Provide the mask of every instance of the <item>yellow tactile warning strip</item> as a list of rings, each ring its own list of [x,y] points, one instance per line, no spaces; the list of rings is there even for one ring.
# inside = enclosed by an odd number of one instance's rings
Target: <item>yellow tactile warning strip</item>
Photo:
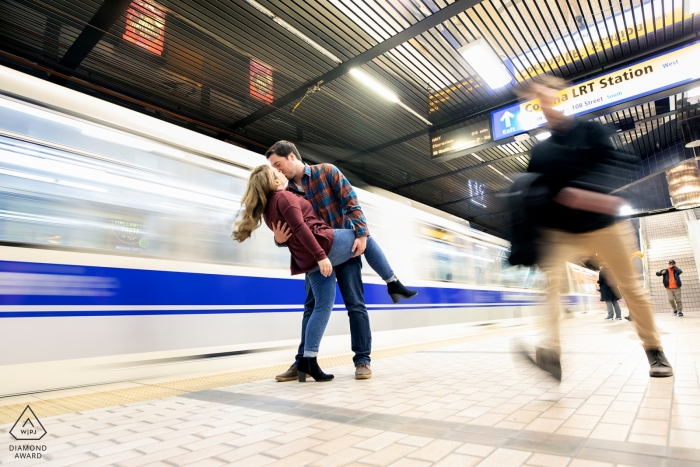
[[[275,375],[283,372],[289,367],[285,365],[277,365],[247,370],[173,381],[138,387],[113,390],[97,393],[72,396],[40,401],[31,403],[32,409],[39,418],[79,412],[131,403],[165,398],[203,390],[240,384],[267,379],[273,379]],[[371,353],[373,360],[418,352],[441,347],[445,347],[483,338],[520,332],[530,326],[525,326],[509,329],[500,329],[496,326],[486,326],[481,330],[490,331],[471,335],[392,348],[375,350]],[[0,406],[0,424],[14,423],[25,408],[27,403]],[[322,368],[332,368],[352,364],[352,354],[318,359]]]

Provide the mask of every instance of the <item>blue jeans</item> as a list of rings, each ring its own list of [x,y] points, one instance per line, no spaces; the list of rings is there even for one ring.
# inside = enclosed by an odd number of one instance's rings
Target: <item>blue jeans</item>
[[[356,238],[353,230],[347,229],[334,229],[334,239],[332,247],[328,254],[328,258],[333,266],[344,263],[350,259],[354,254],[351,249]],[[387,280],[394,274],[383,252],[373,237],[367,237],[366,248],[363,254],[369,265],[383,280]]]
[[[304,316],[302,323],[302,341],[299,352],[303,352],[303,357],[313,357],[317,356],[320,343],[329,319],[335,299],[336,290],[335,286],[336,274],[336,266],[345,264],[353,255],[351,249],[355,239],[354,231],[347,229],[334,229],[334,242],[327,256],[335,268],[329,277],[324,277],[317,268],[307,273],[305,282],[307,294]],[[371,267],[385,280],[393,276],[393,272],[387,260],[378,244],[372,237],[368,237],[364,255]],[[367,328],[370,328],[366,308],[362,297],[361,309],[366,318]],[[354,350],[354,339],[352,329],[352,314],[346,302],[351,323],[351,338]],[[369,363],[369,351],[365,360],[361,360],[357,364],[357,350],[356,352],[356,365],[360,363]],[[361,280],[361,270],[359,270],[359,285],[363,293],[363,288]],[[307,319],[307,311],[309,305],[312,309]],[[341,293],[346,297],[341,285]]]
[[[351,337],[351,348],[354,353],[353,361],[355,365],[364,364],[370,364],[371,360],[370,356],[372,339],[369,318],[364,301],[364,290],[361,273],[362,265],[360,256],[348,260],[344,263],[334,266],[334,271],[343,300],[348,313]],[[315,307],[315,299],[309,278],[307,273],[305,284],[307,295],[304,305],[304,311],[302,323],[301,340],[295,360],[295,366],[303,355],[306,343],[306,331]]]

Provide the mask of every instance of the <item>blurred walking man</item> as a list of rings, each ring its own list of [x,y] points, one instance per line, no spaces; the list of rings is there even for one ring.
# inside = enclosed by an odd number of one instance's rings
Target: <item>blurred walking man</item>
[[[658,331],[655,327],[651,302],[634,270],[630,254],[636,250],[634,233],[629,221],[615,223],[622,199],[605,194],[613,190],[619,178],[620,166],[624,164],[623,155],[615,153],[608,135],[599,123],[575,119],[553,109],[558,91],[564,88],[564,81],[548,75],[533,84],[527,89],[529,99],[537,98],[551,129],[552,136],[536,145],[532,151],[528,171],[538,178],[538,186],[546,188],[548,194],[538,219],[540,227],[536,248],[537,262],[548,278],[549,332],[544,345],[536,349],[534,363],[561,381],[559,318],[561,314],[560,286],[566,279],[565,263],[596,252],[601,260],[608,263],[610,272],[628,305],[632,319],[647,355],[652,377],[673,376],[673,369],[664,355]]]
[[[668,268],[660,271],[655,274],[658,276],[663,276],[663,284],[666,289],[669,302],[673,310],[674,315],[681,317],[683,316],[682,309],[681,289],[682,283],[679,275],[682,274],[682,270],[676,266],[675,260],[670,260],[668,264]]]

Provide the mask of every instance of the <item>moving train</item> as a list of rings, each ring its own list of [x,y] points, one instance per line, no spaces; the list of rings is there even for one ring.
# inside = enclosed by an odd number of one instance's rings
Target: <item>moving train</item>
[[[240,360],[238,356],[282,352],[293,358],[299,333],[304,297],[303,276],[290,276],[288,250],[274,247],[272,233],[263,227],[242,245],[229,238],[250,168],[266,162],[263,156],[232,145],[0,66],[0,375],[0,396],[197,371],[218,371],[256,364],[255,360]],[[402,282],[420,292],[414,300],[392,304],[384,284],[368,267],[364,267],[365,295],[374,335],[394,331],[398,337],[376,341],[393,344],[414,341],[418,334],[429,340],[429,329],[449,329],[465,323],[489,322],[526,316],[541,303],[543,278],[538,270],[508,266],[508,242],[470,228],[468,222],[375,188],[356,188],[373,236],[379,241]],[[321,351],[349,352],[348,324],[339,293]],[[570,307],[586,307],[596,292],[585,287],[587,270],[570,265]]]

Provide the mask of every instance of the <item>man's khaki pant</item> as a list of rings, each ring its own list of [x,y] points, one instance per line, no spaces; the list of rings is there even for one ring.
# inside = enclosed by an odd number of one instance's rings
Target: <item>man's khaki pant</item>
[[[634,232],[629,220],[598,230],[585,233],[571,233],[559,230],[547,229],[543,230],[542,257],[540,267],[546,274],[548,279],[547,298],[549,311],[548,336],[544,345],[560,353],[560,341],[559,322],[562,308],[559,294],[561,285],[567,283],[566,261],[577,262],[583,257],[597,254],[600,260],[608,263],[609,269],[629,308],[630,315],[645,349],[662,349],[659,335],[654,323],[653,311],[649,294],[641,287],[641,279],[635,271],[630,256],[636,249]]]
[[[674,311],[682,312],[681,287],[673,289],[668,288],[666,289],[667,293],[668,300],[671,306]]]

